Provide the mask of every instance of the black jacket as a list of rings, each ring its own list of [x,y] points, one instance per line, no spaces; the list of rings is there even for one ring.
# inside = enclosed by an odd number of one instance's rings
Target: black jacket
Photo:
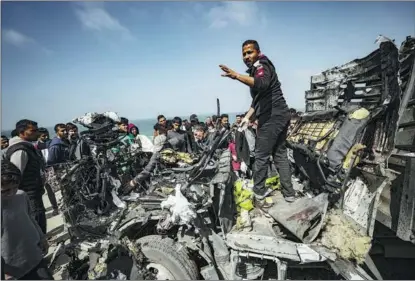
[[[26,192],[29,198],[31,210],[34,212],[44,212],[45,210],[44,205],[42,200],[42,196],[45,192],[43,178],[41,172],[44,165],[44,161],[41,155],[37,152],[35,147],[31,143],[21,142],[9,147],[6,153],[6,159],[10,160],[13,153],[19,150],[25,151],[28,155],[28,161],[23,172],[21,182],[19,188],[20,189]]]
[[[254,86],[250,90],[253,101],[251,105],[255,110],[255,114],[260,124],[264,123],[272,116],[285,116],[288,110],[288,107],[284,98],[275,68],[271,61],[265,56],[262,55],[256,63],[249,69],[247,71],[251,77],[254,77]]]
[[[245,133],[243,132],[236,131],[235,134],[235,144],[238,162],[245,162],[245,164],[249,166],[250,164],[250,151],[248,143],[245,137]]]

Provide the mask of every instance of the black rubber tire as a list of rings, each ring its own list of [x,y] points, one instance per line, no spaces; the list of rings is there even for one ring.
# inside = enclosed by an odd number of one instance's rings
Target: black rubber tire
[[[160,264],[166,268],[174,276],[175,280],[198,280],[199,274],[198,268],[195,262],[190,258],[186,248],[182,247],[181,248],[171,239],[156,235],[151,235],[140,238],[136,242],[136,244],[141,246],[141,250],[149,262]],[[132,280],[137,280],[132,272],[130,279]]]

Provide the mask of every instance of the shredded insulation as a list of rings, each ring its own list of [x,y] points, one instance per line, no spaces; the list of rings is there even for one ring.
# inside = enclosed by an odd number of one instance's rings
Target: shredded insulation
[[[236,229],[252,229],[252,224],[249,212],[254,209],[253,198],[253,180],[242,179],[238,179],[234,184],[234,199],[237,206],[238,215],[236,225]],[[275,176],[270,178],[266,179],[265,187],[275,190],[280,188],[279,176]]]
[[[333,210],[327,215],[326,224],[322,233],[321,241],[322,245],[336,252],[339,257],[348,260],[355,260],[359,264],[363,263],[371,247],[371,238],[368,236],[360,234],[353,224],[349,222],[339,210]]]

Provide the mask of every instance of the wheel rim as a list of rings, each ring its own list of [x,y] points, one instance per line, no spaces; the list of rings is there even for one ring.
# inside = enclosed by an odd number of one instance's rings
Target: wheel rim
[[[147,270],[149,270],[153,271],[155,276],[157,280],[175,280],[174,276],[171,273],[167,268],[159,264],[155,263],[151,263],[146,266]]]

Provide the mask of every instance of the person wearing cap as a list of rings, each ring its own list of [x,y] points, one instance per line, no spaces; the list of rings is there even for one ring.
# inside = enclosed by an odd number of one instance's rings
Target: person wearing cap
[[[281,84],[278,78],[274,65],[266,56],[261,53],[258,42],[254,40],[246,40],[242,45],[242,52],[243,60],[248,68],[247,75],[242,75],[224,65],[218,65],[224,73],[221,76],[236,80],[250,87],[250,91],[252,99],[251,107],[245,117],[243,118],[242,123],[248,123],[254,112],[258,122],[255,154],[254,185],[253,189],[257,203],[267,208],[269,204],[264,199],[273,191],[265,188],[265,182],[268,175],[268,167],[271,154],[279,172],[282,189],[282,194],[287,202],[291,202],[295,201],[295,192],[292,186],[290,164],[287,155],[287,151],[285,143],[290,120],[290,113],[281,88]]]

